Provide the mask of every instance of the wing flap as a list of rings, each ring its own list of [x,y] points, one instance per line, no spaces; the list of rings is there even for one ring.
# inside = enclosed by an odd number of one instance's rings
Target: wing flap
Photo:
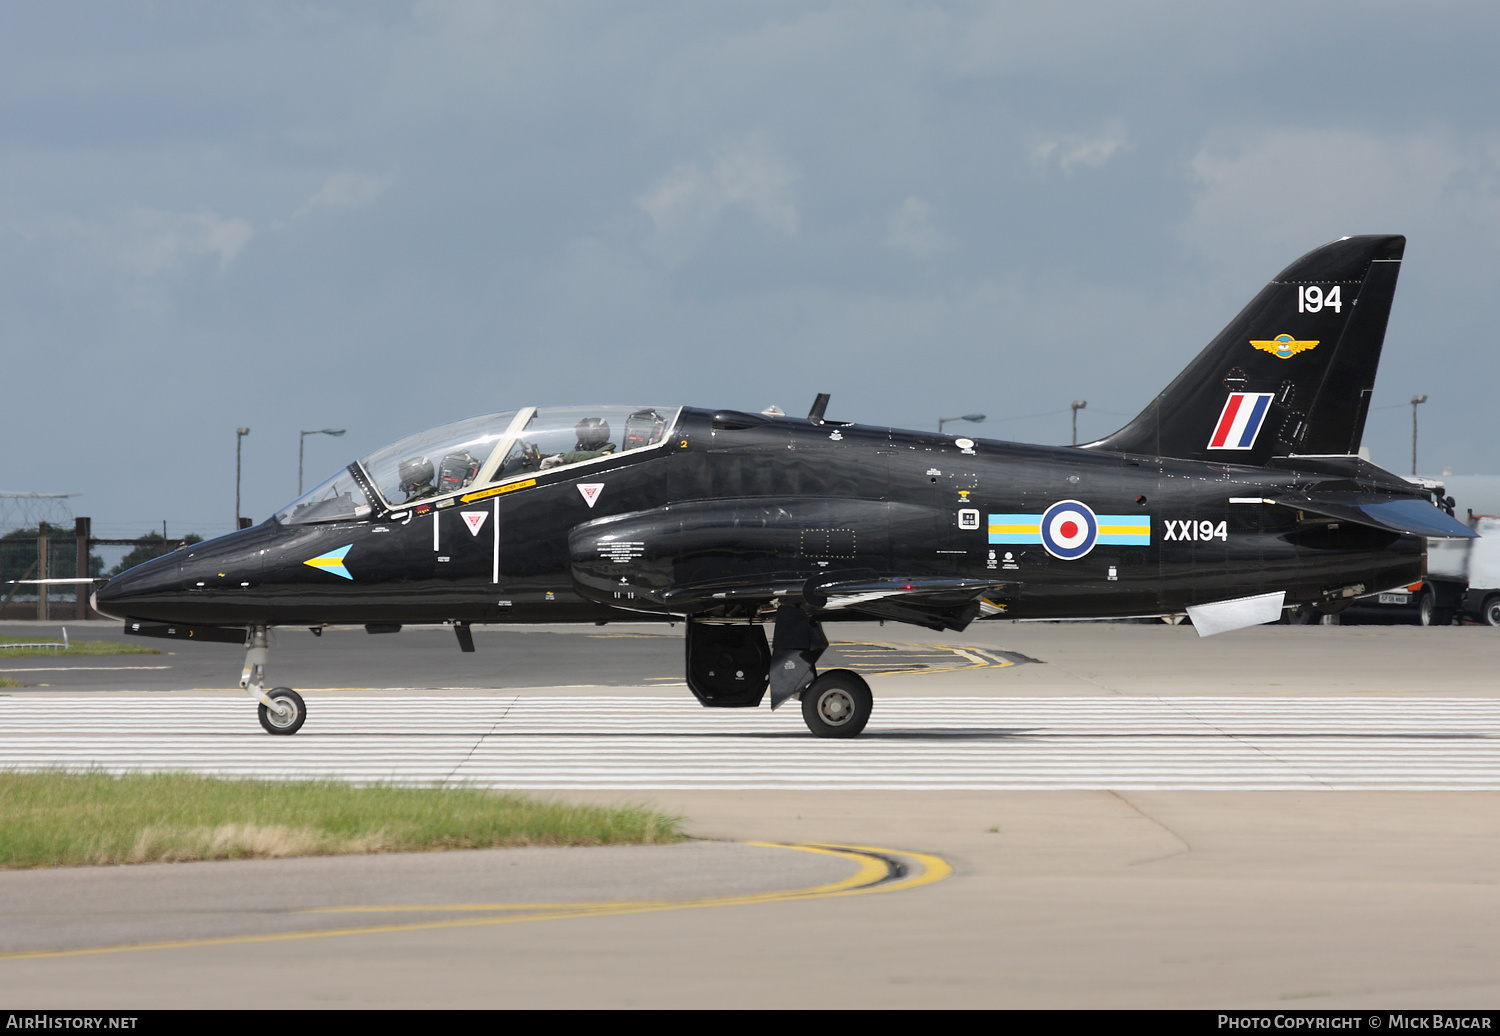
[[[962,629],[981,612],[983,596],[1015,587],[1015,582],[978,579],[918,577],[877,577],[873,572],[850,579],[848,573],[813,577],[804,581],[770,580],[758,583],[700,584],[670,588],[660,595],[663,603],[676,609],[695,611],[730,602],[768,602],[777,598],[804,602],[822,611],[843,611],[864,616],[916,623],[933,628]]]

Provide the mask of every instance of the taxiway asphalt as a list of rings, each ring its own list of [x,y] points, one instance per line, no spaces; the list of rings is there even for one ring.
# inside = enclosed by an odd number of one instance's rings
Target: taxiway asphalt
[[[163,644],[171,656],[88,656],[59,663],[172,665],[171,670],[14,677],[51,685],[0,691],[0,751],[19,753],[24,742],[149,741],[150,716],[176,711],[152,744],[182,762],[193,738],[326,761],[338,742],[393,737],[392,758],[420,761],[438,750],[422,738],[461,738],[470,759],[488,743],[510,776],[555,767],[537,786],[588,801],[646,800],[686,816],[692,834],[732,842],[840,843],[937,854],[955,867],[952,877],[889,894],[764,900],[635,913],[525,913],[511,924],[349,925],[349,934],[311,936],[257,916],[259,941],[226,941],[245,932],[247,902],[273,914],[311,906],[405,908],[488,899],[618,901],[660,894],[661,867],[686,875],[682,902],[839,879],[849,862],[775,864],[766,849],[737,844],[625,851],[565,850],[556,863],[521,863],[531,851],[0,873],[0,942],[20,952],[51,925],[51,949],[109,951],[0,960],[0,998],[19,1006],[845,1006],[1492,1007],[1500,998],[1500,795],[1484,783],[1500,749],[1500,636],[1485,628],[1265,627],[1200,641],[1189,629],[1130,625],[1000,623],[949,636],[878,625],[834,629],[848,664],[877,667],[875,736],[848,745],[812,740],[791,711],[710,714],[680,697],[681,632],[649,627],[484,631],[476,655],[460,655],[449,631],[416,629],[393,636],[283,631],[271,674],[308,694],[309,726],[285,742],[252,731],[253,705],[231,686],[239,664],[237,647]],[[989,776],[965,787],[900,780],[968,760]],[[422,704],[466,729],[445,734],[392,729]],[[632,783],[604,747],[630,739],[646,777]],[[557,760],[570,756],[615,780],[569,783]],[[130,950],[166,931],[190,945]],[[1299,776],[1299,785],[1257,784],[1252,773]],[[696,771],[729,776],[706,787],[681,778]],[[74,628],[69,634],[116,638],[118,627]],[[0,670],[43,667],[44,659],[0,660]],[[663,862],[711,854],[714,866]],[[1422,784],[1402,765],[1422,755]],[[694,737],[708,742],[695,756],[679,750]],[[528,866],[543,880],[504,877]]]

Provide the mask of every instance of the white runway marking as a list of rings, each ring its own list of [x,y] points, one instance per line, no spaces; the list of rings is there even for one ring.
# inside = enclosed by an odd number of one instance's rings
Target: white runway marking
[[[1500,790],[1500,699],[1242,698],[879,698],[867,733],[852,741],[817,740],[807,733],[794,702],[780,710],[705,710],[686,697],[313,697],[304,731],[288,739],[263,733],[249,699],[152,695],[108,698],[81,696],[0,696],[0,766],[27,769],[54,766],[122,771],[182,770],[221,775],[468,783],[510,789],[1220,789]]]

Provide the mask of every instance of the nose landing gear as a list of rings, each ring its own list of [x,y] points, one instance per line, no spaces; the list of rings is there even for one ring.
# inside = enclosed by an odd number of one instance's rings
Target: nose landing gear
[[[274,688],[268,692],[264,689],[265,671],[269,656],[268,628],[264,626],[253,626],[246,648],[246,659],[240,682],[241,688],[247,690],[258,702],[258,719],[264,730],[273,735],[292,735],[301,729],[306,717],[305,703],[299,694],[290,688],[282,687]]]

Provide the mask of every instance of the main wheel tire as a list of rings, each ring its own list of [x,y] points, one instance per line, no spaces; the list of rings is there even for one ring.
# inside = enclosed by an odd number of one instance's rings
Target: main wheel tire
[[[1430,590],[1424,590],[1419,600],[1418,611],[1418,621],[1421,626],[1429,626],[1438,625],[1437,618],[1437,611],[1435,601],[1435,594]]]
[[[857,674],[847,669],[835,669],[821,675],[801,694],[801,704],[803,717],[810,731],[818,737],[833,738],[853,738],[865,728],[873,709],[873,697],[867,682]]]
[[[293,735],[300,729],[305,721],[306,713],[304,701],[298,693],[290,688],[273,688],[267,695],[274,704],[290,706],[290,713],[280,714],[268,708],[263,704],[258,705],[258,717],[263,728],[269,733],[275,735]]]
[[[1500,626],[1500,595],[1489,599],[1485,602],[1483,610],[1483,615],[1486,622],[1492,626]]]
[[[1315,609],[1309,604],[1302,604],[1287,613],[1287,622],[1294,625],[1304,625],[1315,624],[1319,617]]]

